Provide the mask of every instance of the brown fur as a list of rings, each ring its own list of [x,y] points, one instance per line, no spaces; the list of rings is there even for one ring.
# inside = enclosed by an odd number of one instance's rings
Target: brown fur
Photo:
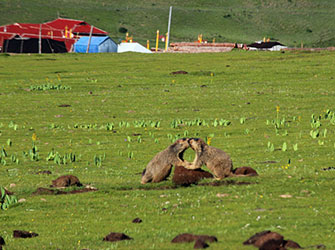
[[[178,140],[174,143],[164,150],[160,152],[151,160],[143,171],[142,176],[141,183],[144,184],[150,182],[160,182],[166,179],[170,174],[173,166],[182,166],[189,165],[190,163],[182,159],[183,154],[185,150],[189,147],[188,139],[183,138]]]
[[[189,143],[192,149],[196,152],[196,156],[194,160],[191,164],[184,166],[188,169],[197,169],[202,167],[202,165],[206,165],[208,169],[212,172],[216,179],[222,179],[230,176],[234,176],[233,172],[233,164],[231,159],[229,155],[223,151],[217,148],[207,145],[202,139],[194,138],[189,139]]]

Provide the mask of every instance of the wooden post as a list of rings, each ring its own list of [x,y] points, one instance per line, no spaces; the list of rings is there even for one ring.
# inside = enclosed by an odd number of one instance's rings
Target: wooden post
[[[157,30],[156,42],[156,46],[155,50],[157,53],[158,49],[159,37],[159,30]]]
[[[92,24],[90,31],[90,33],[87,47],[86,53],[90,52],[89,51],[89,49],[91,41],[93,29],[93,25]]]

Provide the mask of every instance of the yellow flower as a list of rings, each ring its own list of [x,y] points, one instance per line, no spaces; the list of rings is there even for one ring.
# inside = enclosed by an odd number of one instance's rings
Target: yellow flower
[[[211,143],[212,138],[210,137],[208,137],[207,142],[208,145],[212,144]]]
[[[280,108],[280,106],[278,104],[276,107],[277,114],[279,112]]]
[[[37,140],[37,136],[36,133],[33,133],[32,138],[33,141],[36,141]]]

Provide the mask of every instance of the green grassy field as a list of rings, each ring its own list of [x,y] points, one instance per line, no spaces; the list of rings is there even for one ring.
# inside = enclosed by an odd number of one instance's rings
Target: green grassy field
[[[4,237],[8,249],[191,249],[193,244],[175,244],[169,243],[178,233],[189,233],[215,235],[219,241],[210,245],[211,249],[254,249],[241,243],[255,233],[268,229],[278,232],[304,246],[323,244],[334,250],[335,199],[333,194],[335,171],[322,170],[334,166],[335,56],[331,52],[312,53],[302,52],[268,53],[234,51],[223,54],[158,54],[149,55],[129,54],[0,55],[0,148],[6,151],[7,157],[2,156],[0,167],[0,186],[6,187],[18,197],[27,200],[0,212],[0,236]],[[174,187],[171,180],[156,184],[140,185],[140,174],[152,157],[180,137],[204,137],[213,136],[211,145],[222,149],[230,154],[235,167],[250,166],[259,173],[259,177],[247,178],[230,178],[236,183],[220,186],[208,186]],[[39,187],[48,187],[55,178],[67,174],[77,175],[81,182],[99,188],[96,192],[67,195],[31,195]],[[53,149],[62,156],[71,153],[76,155],[76,161],[59,164],[45,159]],[[134,240],[116,243],[103,242],[102,238],[112,231],[126,233]],[[40,236],[30,239],[13,239],[12,232],[17,229],[36,232]],[[39,155],[26,153],[32,149],[32,135],[38,136],[35,142]],[[170,75],[177,70],[187,70],[188,75]],[[185,157],[191,161],[195,153],[189,148]],[[36,175],[39,170],[50,170],[52,175]],[[46,89],[59,84],[67,89],[56,90]],[[144,221],[140,224],[131,223],[136,216]],[[224,121],[230,121],[229,126],[219,125]],[[97,157],[103,161],[101,167],[96,161]],[[251,183],[248,185],[237,185],[242,181]],[[36,90],[40,85],[47,90]]]
[[[60,16],[75,19],[84,20],[93,25],[109,32],[111,37],[117,41],[125,38],[125,34],[118,32],[121,27],[125,28],[133,35],[135,40],[145,44],[147,40],[155,41],[157,28],[164,35],[167,31],[167,25],[170,6],[173,6],[173,11],[171,31],[171,42],[190,41],[196,41],[198,34],[203,34],[204,38],[210,41],[215,38],[217,42],[227,42],[250,43],[269,37],[280,41],[286,45],[293,47],[300,47],[302,42],[307,47],[320,47],[335,46],[335,30],[334,26],[335,18],[333,14],[335,9],[335,2],[331,0],[316,1],[310,0],[274,0],[250,1],[235,0],[207,1],[198,0],[188,1],[176,0],[172,1],[154,0],[139,1],[125,0],[120,1],[70,0],[56,0],[52,1],[32,0],[2,0],[0,4],[0,25],[9,24],[19,22],[38,23],[52,20]]]

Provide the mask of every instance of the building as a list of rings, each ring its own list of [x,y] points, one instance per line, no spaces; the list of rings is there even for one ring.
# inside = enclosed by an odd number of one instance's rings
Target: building
[[[99,36],[91,37],[91,41],[88,36],[84,36],[86,37],[81,37],[74,45],[74,52],[81,53],[86,53],[89,43],[89,48],[88,52],[91,53],[96,53],[113,52],[117,52],[117,48],[118,48],[117,44],[108,36]]]
[[[63,42],[68,53],[73,50],[73,45],[80,37],[85,36],[89,36],[92,31],[92,36],[105,36],[109,33],[98,28],[94,27],[90,25],[84,21],[71,19],[59,18],[49,22],[39,24],[15,23],[13,24],[0,26],[0,47],[3,52],[7,52],[5,45],[5,40],[20,39],[24,40],[33,38],[38,39],[49,39],[61,42]]]

